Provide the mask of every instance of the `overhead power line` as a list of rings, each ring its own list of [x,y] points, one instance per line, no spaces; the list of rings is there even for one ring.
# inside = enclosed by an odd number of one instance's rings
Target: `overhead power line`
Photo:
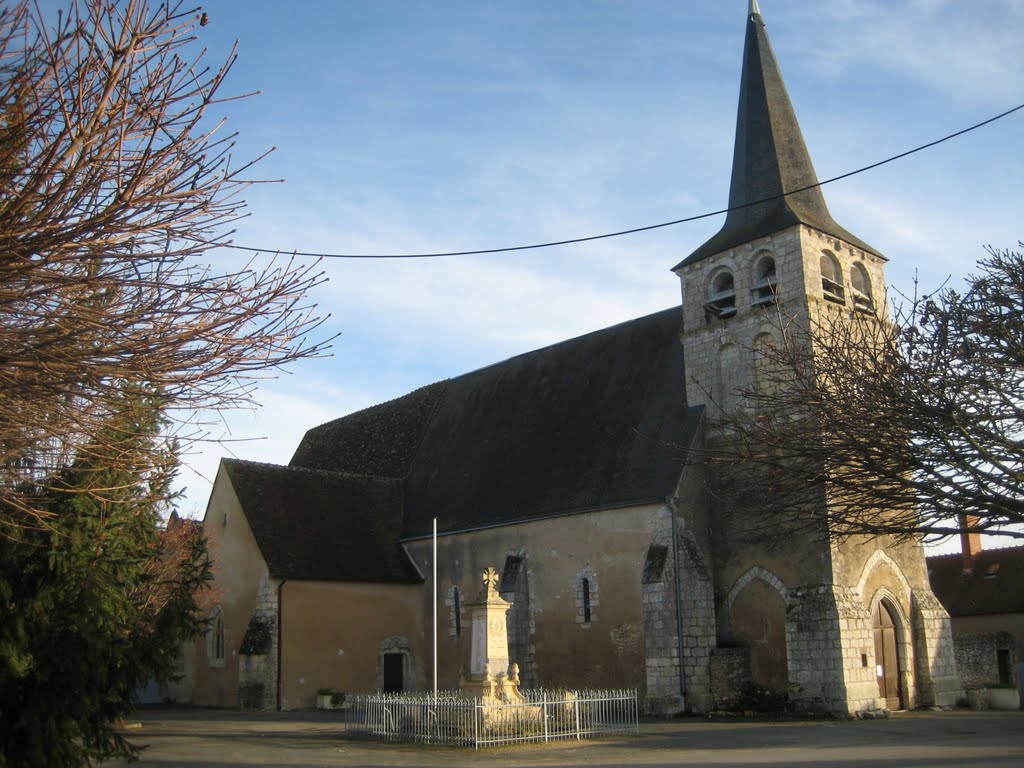
[[[563,239],[533,244],[470,250],[415,253],[365,254],[321,253],[226,244],[220,247],[249,252],[336,259],[399,259],[432,258],[493,254],[556,247],[618,237],[697,221],[768,202],[848,178],[875,169],[946,142],[988,125],[1024,109],[1023,103],[985,120],[930,142],[879,161],[825,180],[780,194],[763,198],[743,205],[730,207],[661,223],[595,235]]]

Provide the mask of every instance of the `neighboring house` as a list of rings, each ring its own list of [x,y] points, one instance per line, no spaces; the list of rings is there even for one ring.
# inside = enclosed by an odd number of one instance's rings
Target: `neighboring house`
[[[439,599],[438,686],[456,688],[469,660],[468,604],[477,597],[481,570],[492,565],[502,573],[498,591],[513,603],[508,618],[510,654],[525,686],[636,687],[648,712],[706,711],[738,702],[748,683],[787,697],[799,709],[851,713],[877,708],[952,704],[959,696],[948,617],[929,587],[922,547],[880,539],[837,545],[795,536],[773,548],[736,537],[733,514],[708,492],[707,469],[695,457],[708,440],[706,413],[754,374],[754,350],[775,332],[769,316],[778,305],[800,316],[885,311],[884,257],[834,222],[826,206],[755,2],[747,22],[729,214],[721,231],[674,268],[682,284],[683,305],[536,350],[308,430],[287,468],[225,459],[221,464],[204,522],[216,554],[221,595],[208,640],[194,659],[193,701],[198,704],[292,708],[312,706],[318,688],[353,690],[430,690],[434,641],[432,602]],[[436,517],[438,534],[435,583],[431,533]]]
[[[962,535],[962,553],[932,556],[927,559],[931,587],[950,616],[958,670],[963,688],[970,689],[995,686],[1015,686],[1024,690],[1024,662],[1019,651],[1024,648],[1024,547],[981,550],[979,534]]]

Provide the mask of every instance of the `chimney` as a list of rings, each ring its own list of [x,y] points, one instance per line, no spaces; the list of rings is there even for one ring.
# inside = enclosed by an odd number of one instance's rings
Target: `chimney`
[[[982,549],[980,533],[972,530],[978,524],[978,517],[971,515],[959,515],[958,520],[961,530],[960,537],[964,571],[973,571],[975,562]]]

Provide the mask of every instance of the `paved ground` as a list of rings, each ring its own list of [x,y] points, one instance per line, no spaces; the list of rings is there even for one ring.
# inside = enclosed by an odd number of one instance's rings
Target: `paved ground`
[[[713,766],[720,768],[763,766],[858,768],[865,766],[925,768],[1021,768],[1024,764],[1024,712],[899,712],[889,721],[799,721],[777,722],[707,720],[696,718],[642,721],[639,736],[596,741],[566,742],[482,750],[420,747],[345,740],[335,714],[326,712],[246,713],[218,710],[161,707],[139,711],[134,721],[141,726],[125,732],[135,742],[149,745],[136,765],[152,768],[271,766],[298,768],[318,766],[357,766],[368,768],[395,766],[525,766],[587,766],[593,768],[620,766]]]

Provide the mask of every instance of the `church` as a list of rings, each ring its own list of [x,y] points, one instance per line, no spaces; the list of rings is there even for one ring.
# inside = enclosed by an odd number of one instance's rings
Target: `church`
[[[483,569],[496,568],[500,595],[512,603],[507,619],[509,651],[524,687],[635,688],[648,714],[701,713],[738,706],[754,690],[799,711],[854,715],[871,710],[953,705],[962,694],[957,678],[949,619],[930,589],[922,546],[880,538],[837,542],[803,535],[771,546],[738,537],[727,505],[709,490],[711,468],[695,458],[711,438],[710,413],[754,375],[754,350],[778,332],[771,317],[780,307],[798,317],[886,312],[885,256],[837,224],[826,206],[756,0],[751,0],[746,25],[728,213],[721,230],[672,269],[681,285],[682,305],[547,346],[308,429],[287,467],[223,459],[202,522],[216,562],[215,606],[207,633],[185,655],[186,698],[199,705],[284,709],[312,707],[319,691],[422,691],[437,687],[455,689],[468,664],[471,638],[467,618]]]

